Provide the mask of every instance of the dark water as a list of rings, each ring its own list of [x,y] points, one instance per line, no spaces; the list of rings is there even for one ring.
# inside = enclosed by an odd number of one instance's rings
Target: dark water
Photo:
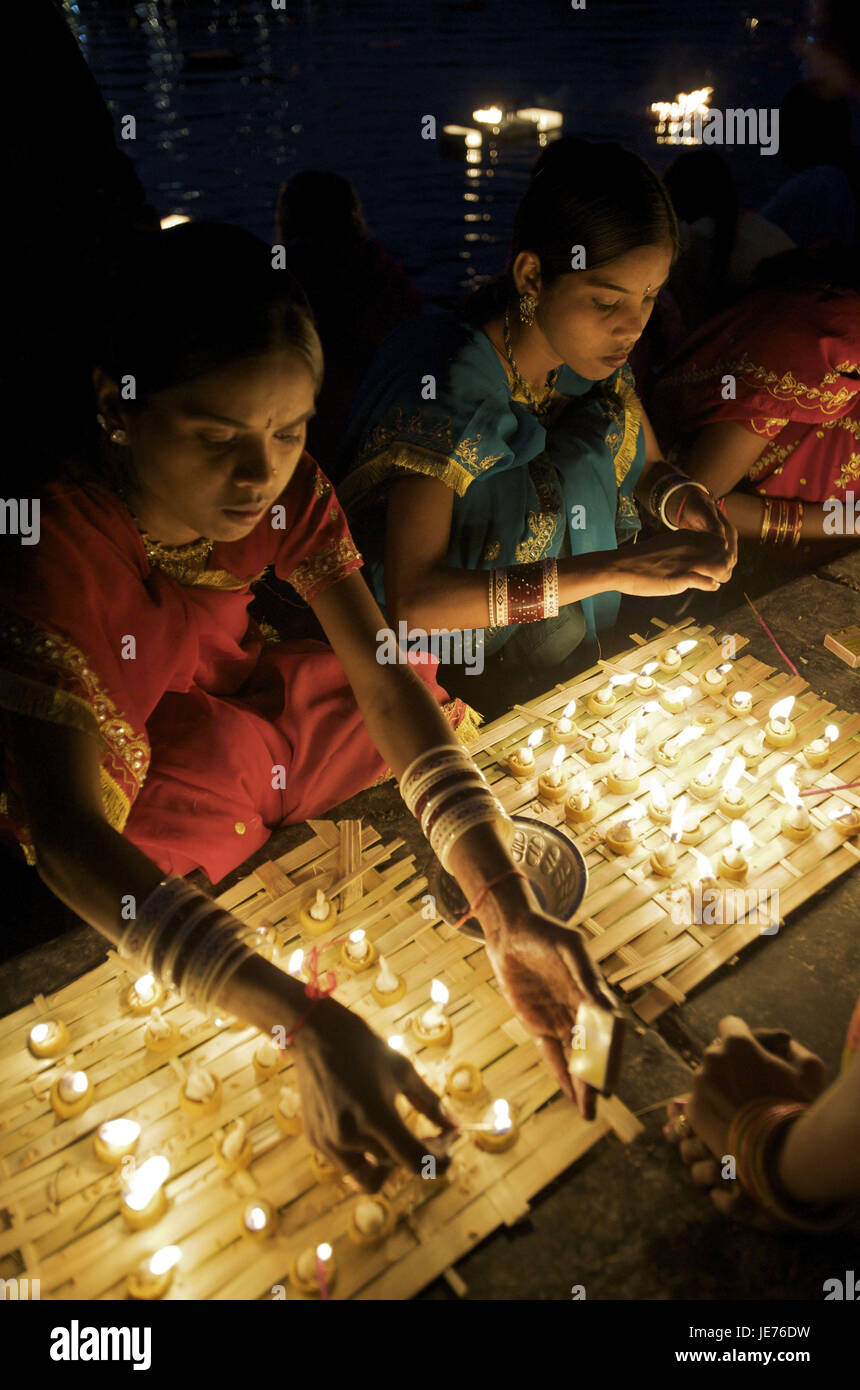
[[[477,0],[419,3],[414,0],[300,0],[277,12],[269,3],[229,4],[214,0],[163,0],[133,7],[118,0],[64,0],[64,10],[119,128],[124,113],[136,116],[137,141],[124,143],[158,211],[225,218],[272,239],[274,202],[280,182],[304,167],[330,168],[349,175],[359,188],[371,226],[429,295],[452,292],[476,274],[494,272],[504,260],[512,213],[537,147],[501,147],[494,159],[485,143],[480,165],[443,159],[438,143],[421,139],[421,117],[431,113],[439,123],[471,124],[472,109],[497,102],[547,106],[564,112],[566,131],[627,143],[663,170],[675,151],[656,144],[650,102],[711,85],[713,107],[771,108],[803,73],[805,0],[768,0],[763,8],[730,0],[587,0],[585,10],[572,10],[568,0]],[[749,147],[726,148],[746,205],[757,207],[785,175],[779,157],[763,157]],[[235,71],[185,72],[187,52],[229,48],[242,63]]]

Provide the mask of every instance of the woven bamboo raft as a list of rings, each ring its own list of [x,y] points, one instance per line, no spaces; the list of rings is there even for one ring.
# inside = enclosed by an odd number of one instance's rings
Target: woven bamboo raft
[[[644,1022],[651,1022],[761,935],[773,933],[798,906],[856,864],[860,853],[855,842],[834,828],[829,813],[835,807],[860,806],[856,790],[804,798],[815,832],[801,844],[780,833],[785,801],[774,791],[774,776],[785,763],[797,762],[810,786],[827,788],[860,779],[860,716],[846,714],[813,693],[801,678],[786,675],[742,652],[747,641],[687,622],[670,627],[655,621],[661,636],[648,642],[634,636],[634,647],[487,725],[470,750],[508,813],[528,815],[563,829],[583,852],[589,871],[589,891],[576,920],[588,936],[588,952]],[[715,924],[681,911],[683,883],[697,878],[693,855],[682,855],[673,883],[652,873],[649,853],[665,840],[666,828],[645,817],[637,823],[637,845],[631,855],[615,855],[605,842],[606,831],[633,802],[642,807],[654,782],[671,782],[680,796],[718,745],[731,750],[753,728],[761,729],[772,704],[788,695],[796,696],[791,718],[798,734],[792,746],[771,750],[744,774],[740,783],[750,807],[743,817],[754,838],[746,895],[721,880],[720,886],[734,888]],[[600,780],[610,763],[591,765],[581,752],[592,732],[605,734],[614,750],[627,718],[654,696],[635,695],[630,686],[616,686],[617,704],[601,717],[587,712],[587,697],[617,674],[639,672],[668,646],[688,638],[697,640],[677,671],[652,673],[659,686],[687,684],[692,692],[683,713],[672,717],[661,710],[650,717],[644,742],[637,747],[643,770],[635,795],[612,795]],[[546,805],[538,796],[537,776],[548,768],[555,749],[549,728],[574,696],[579,737],[566,748],[565,773],[582,772],[595,782],[597,816],[581,833],[565,824],[562,805]],[[683,749],[676,769],[655,764],[654,747],[702,716],[712,720],[703,736]],[[717,865],[719,852],[730,843],[730,823],[713,801],[705,802],[704,839],[695,847]],[[800,750],[829,723],[840,727],[825,769],[805,770]],[[519,783],[507,770],[506,757],[536,729],[542,734],[535,751],[535,776]],[[709,696],[702,685],[703,672],[724,660],[726,640],[735,654],[724,694]],[[754,699],[750,715],[736,716],[727,707],[727,698],[736,690],[747,690]]]
[[[357,1197],[337,1181],[318,1182],[307,1138],[283,1136],[273,1116],[280,1087],[294,1079],[291,1061],[269,1080],[259,1082],[252,1060],[261,1034],[232,1020],[209,1021],[173,995],[167,997],[162,1012],[179,1030],[172,1053],[156,1055],[143,1047],[144,1018],[131,1014],[122,999],[135,974],[112,950],[103,964],[56,993],[0,1020],[0,1203],[5,1219],[0,1236],[0,1274],[38,1279],[44,1299],[110,1300],[125,1297],[127,1275],[158,1248],[176,1244],[182,1253],[168,1299],[300,1299],[287,1276],[296,1254],[323,1241],[332,1245],[337,1269],[332,1298],[407,1298],[442,1273],[462,1292],[452,1264],[500,1224],[511,1224],[527,1212],[529,1199],[610,1130],[628,1143],[642,1128],[617,1098],[601,1102],[596,1123],[583,1122],[539,1062],[536,1048],[500,997],[483,948],[439,921],[411,857],[395,857],[403,842],[382,843],[376,832],[354,821],[315,821],[311,839],[276,861],[266,863],[219,899],[231,912],[274,936],[282,963],[302,941],[297,914],[318,886],[337,896],[340,912],[331,932],[320,938],[320,967],[338,970],[337,998],[361,1014],[381,1035],[404,1034],[406,1049],[438,1091],[457,1062],[468,1060],[481,1069],[485,1092],[475,1104],[456,1107],[463,1120],[481,1121],[492,1099],[505,1097],[518,1113],[518,1141],[505,1153],[484,1153],[466,1136],[458,1140],[450,1173],[435,1181],[396,1172],[384,1189],[398,1219],[391,1234],[376,1248],[359,1247],[349,1236],[349,1217]],[[92,1136],[102,1122],[124,1116],[142,1125],[137,1160],[159,1153],[170,1159],[166,1213],[148,1229],[130,1231],[120,1212],[121,1170],[106,1168],[95,1156]],[[408,985],[400,1004],[381,1010],[370,995],[375,969],[350,977],[339,965],[340,943],[358,925]],[[453,1040],[448,1050],[419,1048],[408,1023],[427,1004],[432,977],[449,987]],[[179,1108],[179,1090],[192,1061],[215,1073],[222,1085],[222,1102],[214,1117],[189,1119]],[[77,1119],[56,1119],[47,1096],[53,1080],[70,1068],[85,1069],[93,1085],[93,1102]],[[217,1165],[213,1150],[230,1122],[241,1116],[247,1121],[254,1155],[249,1168],[229,1176]],[[26,1047],[32,1025],[50,1018],[66,1023],[70,1037],[66,1056],[38,1061]],[[254,1196],[276,1209],[275,1235],[263,1242],[241,1234],[241,1214]]]

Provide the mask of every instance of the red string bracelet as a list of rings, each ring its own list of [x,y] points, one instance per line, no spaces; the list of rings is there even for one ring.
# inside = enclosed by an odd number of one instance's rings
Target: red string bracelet
[[[309,978],[304,988],[305,995],[312,1001],[309,1007],[297,1022],[285,1041],[282,1049],[291,1046],[296,1036],[319,1001],[330,996],[337,986],[337,977],[333,971],[326,972],[326,982],[325,986],[320,985],[320,974],[318,969],[319,947],[315,946],[310,950],[308,969]]]
[[[676,529],[680,529],[680,520],[687,500],[689,500],[689,491],[686,491],[683,496],[676,516],[675,523]]]
[[[459,929],[480,907],[489,891],[503,881],[512,877],[519,877],[525,879],[529,876],[519,869],[509,869],[486,884],[472,904],[452,925]]]

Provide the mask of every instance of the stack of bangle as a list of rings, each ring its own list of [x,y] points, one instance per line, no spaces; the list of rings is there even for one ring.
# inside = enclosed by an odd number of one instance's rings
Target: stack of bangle
[[[763,508],[760,540],[764,543],[776,546],[783,545],[797,546],[801,535],[803,518],[803,503],[800,501],[765,498]]]
[[[670,530],[678,530],[683,503],[679,509],[675,523],[669,520],[666,511],[667,503],[672,496],[683,489],[695,489],[710,498],[710,492],[703,484],[678,471],[674,471],[660,476],[650,489],[647,501],[648,510]]]
[[[743,1187],[752,1198],[779,1220],[798,1229],[815,1232],[841,1229],[856,1217],[850,1206],[831,1206],[817,1213],[814,1207],[806,1207],[780,1192],[774,1173],[775,1165],[774,1158],[785,1130],[809,1107],[801,1102],[786,1102],[772,1097],[750,1101],[736,1113],[730,1126],[727,1144],[728,1153],[735,1157],[737,1176]]]
[[[120,956],[137,960],[164,984],[175,987],[187,1000],[204,1011],[209,1010],[223,986],[254,952],[252,943],[262,941],[258,929],[241,923],[211,899],[178,876],[170,875],[158,884],[123,931],[118,947]]]
[[[557,616],[559,603],[557,560],[550,558],[527,564],[504,568],[491,569],[489,577],[489,626],[500,627],[536,621]]]
[[[480,823],[508,819],[501,805],[491,791],[483,776],[464,750],[451,745],[443,745],[424,752],[409,765],[400,780],[400,790],[406,804],[418,820],[443,868],[447,869],[451,850],[467,830]]]

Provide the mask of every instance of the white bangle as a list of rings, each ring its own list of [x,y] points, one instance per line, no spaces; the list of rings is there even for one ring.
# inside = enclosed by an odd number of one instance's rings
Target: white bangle
[[[699,491],[707,497],[711,497],[710,490],[698,481],[690,479],[691,480],[675,483],[663,496],[660,503],[658,515],[663,524],[672,531],[677,531],[681,529],[678,525],[670,522],[666,517],[665,510],[668,499],[676,492],[685,488],[691,488]]]

